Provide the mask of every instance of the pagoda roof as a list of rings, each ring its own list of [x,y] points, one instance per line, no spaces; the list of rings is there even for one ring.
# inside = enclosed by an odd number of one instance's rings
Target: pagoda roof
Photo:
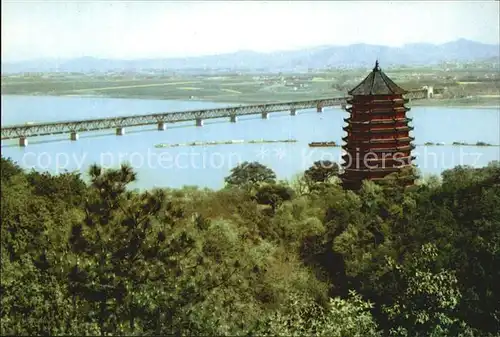
[[[370,74],[359,84],[354,88],[348,92],[349,95],[358,96],[388,95],[401,95],[407,93],[407,91],[403,89],[396,84],[380,69],[378,61],[377,60],[375,66]]]

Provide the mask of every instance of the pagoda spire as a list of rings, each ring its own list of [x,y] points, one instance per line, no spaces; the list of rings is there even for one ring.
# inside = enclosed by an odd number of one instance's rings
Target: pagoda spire
[[[372,72],[360,83],[353,89],[348,92],[349,95],[356,96],[391,95],[399,95],[407,93],[407,91],[400,87],[391,80],[380,68],[379,63],[377,58],[375,65]]]

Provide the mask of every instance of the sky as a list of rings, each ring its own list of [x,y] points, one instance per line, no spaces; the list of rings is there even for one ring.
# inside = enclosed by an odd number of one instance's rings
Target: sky
[[[500,1],[429,1],[411,2],[399,1],[369,2],[345,1],[176,1],[46,1],[22,1],[2,0],[1,22],[2,28],[2,61],[7,62],[46,58],[71,58],[87,56],[117,59],[180,57],[226,53],[240,50],[269,51],[297,49],[322,45],[345,45],[359,43],[399,46],[409,43],[443,43],[462,38],[488,43],[500,43]]]

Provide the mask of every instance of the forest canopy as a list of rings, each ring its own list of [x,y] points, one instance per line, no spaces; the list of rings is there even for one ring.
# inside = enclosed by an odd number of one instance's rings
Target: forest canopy
[[[482,168],[459,166],[408,187],[399,186],[396,179],[380,185],[365,181],[358,192],[344,190],[338,181],[339,165],[317,163],[291,182],[277,180],[272,170],[259,163],[247,163],[228,172],[225,188],[216,191],[194,187],[133,191],[126,187],[137,178],[130,166],[105,170],[95,164],[88,170],[89,182],[76,173],[51,174],[46,172],[24,171],[10,159],[1,157],[1,335],[198,335],[291,336],[497,336],[500,329],[500,163],[495,161]]]

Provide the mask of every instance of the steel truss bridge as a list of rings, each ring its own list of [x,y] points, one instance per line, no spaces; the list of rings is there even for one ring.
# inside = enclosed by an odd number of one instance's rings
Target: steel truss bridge
[[[260,104],[198,110],[158,113],[139,115],[106,118],[70,121],[65,121],[5,126],[1,128],[1,140],[20,138],[19,146],[27,146],[27,137],[43,136],[57,134],[71,134],[70,140],[78,140],[78,133],[106,129],[116,129],[116,135],[124,135],[124,127],[133,127],[151,125],[158,125],[158,130],[165,130],[166,124],[171,123],[190,121],[196,121],[196,126],[202,126],[204,119],[229,118],[231,122],[236,122],[237,116],[260,115],[264,118],[268,118],[268,114],[273,112],[290,111],[290,115],[296,115],[296,110],[316,108],[318,112],[322,112],[323,107],[341,106],[345,107],[347,97],[337,97],[325,99]],[[421,99],[428,98],[428,89],[413,90],[404,96],[408,99]]]

